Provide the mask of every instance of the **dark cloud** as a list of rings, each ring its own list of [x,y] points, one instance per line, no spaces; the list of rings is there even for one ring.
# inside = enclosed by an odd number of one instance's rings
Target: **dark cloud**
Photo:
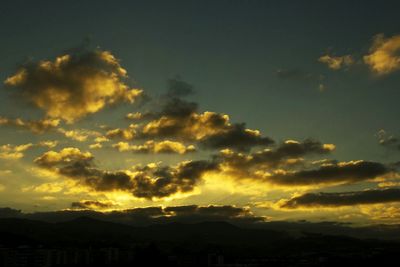
[[[82,185],[87,186],[96,191],[109,191],[118,190],[130,192],[136,197],[149,199],[166,197],[179,192],[189,192],[193,190],[202,177],[205,172],[217,170],[218,166],[215,162],[202,160],[196,161],[189,161],[183,162],[174,167],[166,166],[155,166],[135,167],[132,172],[122,171],[108,171],[97,168],[94,163],[94,157],[88,152],[82,152],[76,148],[65,148],[58,152],[52,151],[47,152],[35,159],[35,163],[42,167],[63,175],[76,181]]]
[[[391,188],[393,189],[384,189],[380,190],[378,189],[362,191],[350,192],[328,193],[309,193],[294,197],[284,202],[280,207],[293,209],[300,207],[328,207],[349,206],[363,204],[372,204],[394,202],[400,202],[400,189]]]
[[[307,139],[302,142],[292,141],[287,141],[279,145],[276,150],[270,152],[266,151],[263,153],[256,155],[257,160],[264,160],[264,158],[273,161],[279,161],[283,158],[294,158],[301,157],[307,155],[314,154],[319,155],[328,154],[336,148],[333,144],[324,144],[319,141],[311,139]]]
[[[380,143],[381,145],[389,148],[393,148],[397,150],[400,150],[400,139],[399,139],[395,137],[390,137],[390,138],[383,140],[380,141]]]
[[[315,155],[322,155],[329,154],[336,147],[332,144],[324,144],[315,140],[307,139],[302,142],[293,141],[293,140],[286,141],[273,148],[256,151],[249,153],[242,153],[229,150],[223,150],[218,154],[214,156],[214,161],[219,163],[223,170],[238,179],[245,178],[249,178],[260,179],[260,173],[270,173],[275,169],[281,168],[290,169],[295,169],[299,167],[305,167],[306,163],[303,157],[307,157]]]
[[[161,198],[180,192],[184,193],[192,191],[197,184],[201,179],[204,173],[211,171],[215,171],[219,168],[217,164],[209,161],[201,160],[196,161],[190,161],[181,163],[175,167],[164,166],[162,167],[151,167],[137,168],[138,173],[134,177],[133,194],[138,197],[147,198],[151,198],[156,197]]]
[[[74,49],[71,53],[62,55],[58,57],[53,61],[48,61],[30,62],[21,66],[14,75],[5,80],[5,85],[13,89],[17,97],[30,103],[34,106],[43,110],[48,117],[65,120],[66,122],[71,123],[89,114],[97,112],[108,105],[113,105],[122,101],[133,102],[142,95],[142,91],[138,89],[131,89],[125,82],[126,76],[126,70],[121,67],[118,61],[109,51],[81,49]]]
[[[42,134],[54,129],[60,124],[60,120],[56,119],[51,119],[29,120],[24,120],[20,118],[13,119],[7,118],[0,116],[0,126],[9,126],[28,130],[36,134]]]
[[[71,220],[81,217],[86,217],[103,220],[133,225],[143,225],[164,223],[177,222],[194,223],[198,222],[219,221],[224,221],[234,223],[248,223],[263,222],[265,218],[254,215],[249,209],[227,205],[223,206],[212,205],[208,206],[199,206],[195,205],[187,206],[176,206],[163,208],[158,206],[140,208],[136,208],[124,210],[116,210],[103,212],[86,209],[87,210],[81,210],[87,206],[73,203],[83,203],[88,201],[81,201],[72,203],[73,208],[79,208],[76,210],[69,210],[49,212],[21,213],[17,213],[16,216],[8,215],[4,216],[0,212],[0,218],[11,217],[21,217],[31,219],[53,222],[59,222]],[[1,208],[0,210],[12,210],[9,208]]]
[[[151,111],[131,113],[128,113],[124,118],[131,120],[151,120],[158,119],[164,116],[178,118],[185,118],[198,111],[198,103],[189,101],[183,99],[181,98],[194,93],[193,86],[179,79],[170,79],[167,83],[167,93],[163,95],[158,99],[154,99],[152,103],[149,103],[151,107]]]
[[[207,206],[187,205],[189,206],[183,206],[167,207],[163,210],[171,216],[175,217],[176,220],[184,222],[201,221],[226,221],[247,223],[264,221],[264,218],[256,216],[248,209],[240,207],[230,206],[232,205],[217,206],[213,205]]]
[[[249,210],[233,206],[228,205],[222,206],[213,206],[213,205],[205,207],[200,207],[196,205],[190,205],[188,206],[182,206],[168,207],[164,209],[167,212],[171,212],[176,215],[191,215],[196,214],[206,216],[214,216],[231,217],[244,216],[249,214]]]
[[[170,98],[183,97],[190,95],[194,93],[194,87],[190,84],[177,77],[178,78],[169,79],[167,82],[167,91],[166,96]]]
[[[159,217],[165,215],[163,208],[159,206],[155,207],[150,207],[138,208],[128,209],[121,212],[122,211],[113,211],[109,214],[116,216],[115,215],[119,216],[117,215],[121,214],[122,216],[129,213],[129,216],[136,217],[143,217],[154,218]]]
[[[373,179],[393,171],[383,164],[377,162],[363,161],[352,161],[350,162],[342,162],[335,164],[331,164],[323,165],[317,169],[288,172],[281,172],[275,173],[266,178],[268,182],[284,185],[309,185],[318,184],[341,183],[353,183]]]
[[[332,144],[324,144],[318,141],[310,139],[307,139],[302,142],[292,141],[292,140],[281,143],[280,145],[273,149],[266,149],[248,154],[237,153],[232,151],[222,151],[215,159],[222,164],[226,164],[233,168],[242,169],[249,169],[255,167],[259,168],[262,167],[278,167],[292,164],[287,162],[288,159],[299,159],[306,156],[313,155],[322,155],[327,154],[334,150],[335,146]]]
[[[113,203],[109,202],[93,200],[81,200],[83,201],[73,202],[71,204],[71,208],[74,209],[106,209],[111,208],[115,205]]]
[[[190,115],[198,110],[198,104],[195,102],[191,102],[177,98],[171,98],[167,100],[167,101],[163,106],[161,111],[158,115],[158,117],[167,116],[167,117],[180,118],[186,118],[190,116]]]
[[[201,145],[206,148],[213,149],[219,149],[230,148],[235,149],[239,151],[247,151],[251,148],[257,146],[268,146],[274,143],[272,139],[268,137],[264,137],[259,134],[258,131],[253,131],[246,128],[244,123],[239,124],[234,124],[229,127],[227,131],[218,132],[214,134],[200,140]]]
[[[126,172],[122,171],[112,172],[95,169],[93,175],[85,176],[80,176],[80,178],[83,178],[84,184],[87,185],[97,191],[110,191],[117,190],[130,191],[134,187],[134,183],[131,178]]]
[[[377,135],[379,140],[379,144],[389,149],[399,150],[400,152],[400,138],[396,136],[392,135],[390,135],[384,130],[380,130]]]

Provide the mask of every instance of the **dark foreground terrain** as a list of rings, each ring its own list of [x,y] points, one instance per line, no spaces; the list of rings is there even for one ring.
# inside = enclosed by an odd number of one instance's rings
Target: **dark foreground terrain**
[[[395,240],[363,239],[341,235],[314,233],[302,230],[294,235],[287,231],[273,229],[240,227],[224,222],[180,223],[176,222],[139,227],[109,222],[84,217],[65,222],[54,223],[16,218],[0,218],[0,266],[150,266],[336,266],[346,264],[357,266],[398,266],[400,254],[400,243]]]

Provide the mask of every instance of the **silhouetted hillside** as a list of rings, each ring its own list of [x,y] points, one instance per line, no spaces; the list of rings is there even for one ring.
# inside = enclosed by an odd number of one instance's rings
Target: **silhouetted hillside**
[[[231,243],[252,244],[269,244],[276,241],[289,238],[284,232],[260,229],[251,229],[241,228],[225,222],[208,222],[192,224],[173,223],[154,225],[143,227],[136,227],[93,219],[85,217],[81,217],[68,222],[52,223],[23,219],[16,219],[10,218],[4,219],[0,219],[0,231],[31,239],[43,244],[67,244],[71,243],[80,244],[111,244],[126,245],[131,243],[152,242],[190,242],[190,241],[221,244]]]

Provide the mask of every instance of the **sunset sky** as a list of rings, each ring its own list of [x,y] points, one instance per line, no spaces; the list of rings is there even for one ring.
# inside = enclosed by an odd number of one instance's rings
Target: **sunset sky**
[[[177,1],[3,1],[0,7],[0,141],[0,207],[8,207],[28,213],[49,211],[91,209],[105,212],[150,207],[162,207],[168,215],[167,207],[187,206],[236,208],[241,211],[228,216],[252,216],[266,220],[297,220],[353,222],[357,224],[396,223],[400,220],[400,90],[400,33],[398,1],[265,1],[259,0]]]

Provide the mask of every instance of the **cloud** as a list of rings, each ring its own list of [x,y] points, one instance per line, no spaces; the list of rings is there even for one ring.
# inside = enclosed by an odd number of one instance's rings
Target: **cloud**
[[[97,143],[101,143],[110,141],[107,137],[103,136],[99,136],[97,137],[93,140]]]
[[[302,185],[327,184],[344,183],[352,183],[369,180],[382,176],[391,172],[392,170],[383,164],[378,162],[364,161],[357,161],[341,162],[334,164],[325,164],[316,169],[295,171],[289,171],[279,170],[272,174],[265,177],[266,181],[276,184],[287,185],[291,186]]]
[[[400,202],[400,189],[396,189],[383,189],[381,190],[377,189],[361,191],[351,192],[327,193],[308,193],[298,196],[296,196],[288,200],[281,202],[281,207],[284,208],[294,209],[300,207],[331,207],[348,206],[368,204],[386,203],[393,202]]]
[[[238,207],[230,205],[219,206],[219,205],[200,206],[196,205],[182,206],[169,206],[165,207],[155,206],[128,209],[124,210],[114,210],[108,211],[110,202],[106,201],[88,200],[83,200],[71,203],[72,210],[68,210],[47,212],[23,213],[21,211],[9,208],[0,208],[0,218],[11,217],[21,217],[29,219],[53,222],[58,222],[72,220],[83,216],[101,220],[133,225],[144,225],[175,222],[192,223],[216,221],[224,221],[233,223],[244,224],[263,222],[265,219],[262,217],[254,215],[248,208]],[[103,210],[102,212],[94,210]]]
[[[58,141],[50,140],[46,140],[48,141],[41,141],[39,142],[39,146],[50,148],[53,148],[57,146],[58,145]]]
[[[260,151],[256,151],[248,154],[238,153],[228,149],[223,150],[217,155],[213,159],[219,163],[224,171],[234,175],[239,178],[258,177],[260,172],[270,172],[272,169],[295,166],[303,163],[303,157],[317,155],[323,155],[331,153],[336,147],[332,144],[324,144],[318,141],[310,139],[307,139],[302,142],[291,140],[287,140],[276,147],[272,149],[265,149]]]
[[[258,130],[247,129],[245,123],[241,123],[239,124],[227,124],[226,129],[222,130],[210,135],[205,137],[200,140],[201,145],[206,148],[213,149],[219,149],[230,148],[235,149],[241,151],[247,151],[251,148],[257,146],[268,146],[274,143],[272,139],[268,137],[263,137]]]
[[[39,157],[33,161],[40,166],[45,167],[51,167],[63,164],[68,164],[76,162],[85,162],[85,165],[90,165],[93,158],[92,154],[89,152],[82,152],[77,148],[70,147],[64,148],[59,152],[51,151],[46,152]]]
[[[201,160],[196,161],[188,161],[182,162],[173,167],[165,166],[147,166],[143,168],[137,167],[134,174],[133,184],[134,182],[133,191],[133,195],[138,197],[150,199],[155,197],[158,198],[166,197],[178,193],[185,193],[193,191],[195,187],[202,178],[205,173],[212,171],[215,171],[219,168],[217,164],[209,161]]]
[[[100,143],[95,143],[88,146],[90,147],[88,148],[93,149],[100,149],[104,146]]]
[[[384,204],[366,205],[359,206],[362,213],[366,215],[372,220],[381,221],[387,223],[394,224],[392,223],[396,224],[399,222],[400,218],[400,206],[396,203],[391,204],[385,203]],[[393,236],[397,236],[398,234],[397,233],[392,235]]]
[[[24,152],[34,147],[44,147],[51,148],[56,146],[58,142],[54,141],[43,141],[36,144],[30,143],[19,145],[13,145],[9,144],[1,145],[0,148],[0,159],[7,159],[14,160],[19,159],[24,157]]]
[[[32,143],[28,143],[28,144],[19,145],[13,146],[15,145],[8,144],[0,146],[0,159],[19,159],[23,157],[24,157],[24,152],[34,146]]]
[[[373,44],[370,49],[370,54],[364,56],[364,62],[370,67],[371,71],[379,75],[387,74],[400,69],[400,54],[399,56],[400,48],[400,35],[397,35],[387,38],[382,34],[377,34],[374,38]]]
[[[194,87],[190,84],[177,77],[178,78],[169,79],[167,82],[167,92],[166,97],[171,98],[182,97],[190,95],[194,93]]]
[[[397,137],[393,135],[390,135],[383,129],[379,131],[377,135],[379,140],[379,144],[387,148],[396,150],[400,150],[400,139]]]
[[[142,139],[160,140],[161,139],[171,139],[182,142],[198,142],[203,149],[218,149],[229,148],[242,151],[247,151],[253,147],[258,146],[267,146],[273,143],[272,139],[267,137],[263,137],[259,131],[247,128],[245,123],[231,123],[228,115],[214,112],[206,111],[201,114],[197,103],[182,99],[182,97],[192,94],[193,92],[192,86],[180,80],[170,80],[167,93],[154,101],[151,110],[143,113],[128,113],[125,117],[130,120],[142,120],[141,124],[132,124],[127,128],[123,129],[119,128],[109,130],[106,135],[109,138],[117,138],[125,140]]]
[[[165,140],[160,142],[156,142],[152,140],[150,140],[141,145],[132,145],[126,142],[120,142],[111,146],[117,149],[121,152],[127,151],[137,153],[151,153],[155,154],[162,153],[172,153],[183,154],[196,151],[195,147],[192,145],[186,146],[179,142],[175,141]]]
[[[107,201],[89,200],[82,200],[80,201],[71,203],[71,208],[74,209],[84,209],[82,210],[88,209],[92,209],[96,210],[101,209],[99,210],[105,209],[109,209],[115,207],[115,204],[111,202]]]
[[[273,168],[288,167],[301,163],[303,156],[328,154],[335,148],[333,144],[323,144],[314,140],[308,139],[302,142],[290,140],[283,143],[275,148],[251,153],[247,155],[229,150],[225,150],[210,160],[184,161],[174,166],[163,166],[155,164],[151,164],[144,166],[135,166],[130,170],[112,171],[102,170],[95,166],[92,154],[88,152],[82,152],[76,148],[65,148],[58,152],[50,151],[35,159],[35,163],[44,168],[52,170],[96,191],[108,191],[119,190],[132,193],[135,197],[151,199],[156,198],[162,198],[179,193],[185,193],[193,191],[196,185],[201,181],[204,174],[208,172],[223,172],[234,175],[238,178],[252,178],[274,183],[290,184],[290,181],[282,181],[283,170],[279,169],[275,171],[273,175],[259,175],[268,172]],[[151,153],[165,153],[169,152],[186,153],[188,148],[179,143],[170,141],[156,142],[152,141],[141,145],[131,145],[123,141],[113,146],[121,151],[127,151]],[[295,172],[286,172],[285,176],[296,176]],[[303,181],[298,181],[294,183],[307,183]]]
[[[110,139],[121,139],[129,141],[134,139],[135,138],[137,134],[136,130],[137,126],[136,124],[129,124],[131,125],[127,128],[125,129],[115,128],[117,129],[108,130],[105,136],[105,138]]]
[[[214,221],[226,221],[234,223],[250,223],[261,222],[266,221],[264,217],[254,215],[248,208],[240,207],[229,205],[220,206],[216,205],[203,206],[193,205],[189,205],[187,206],[173,206],[167,207],[163,209],[165,215],[170,217],[172,221],[189,222]]]
[[[338,70],[344,67],[347,67],[353,64],[354,64],[354,60],[352,56],[351,55],[337,56],[332,56],[327,54],[322,56],[317,60],[320,62],[326,64],[329,68],[334,70]]]
[[[57,131],[62,134],[66,137],[79,142],[82,142],[86,141],[89,137],[101,137],[101,135],[99,132],[91,130],[81,129],[70,130],[66,130],[63,128],[58,128]]]
[[[133,102],[142,95],[142,91],[138,89],[131,89],[126,85],[124,81],[127,77],[126,70],[121,67],[118,60],[108,51],[103,51],[98,49],[93,51],[85,50],[80,51],[76,50],[72,53],[59,56],[53,61],[49,61],[45,60],[37,62],[32,62],[22,65],[14,75],[5,80],[5,85],[14,91],[17,97],[25,100],[44,111],[48,117],[65,120],[68,123],[72,123],[78,119],[99,111],[108,105],[112,105],[122,101]]]
[[[63,149],[58,152],[54,151],[49,151],[43,154],[34,160],[37,165],[43,168],[54,171],[55,173],[63,175],[76,181],[80,184],[92,188],[93,190],[100,191],[127,190],[131,189],[133,185],[129,175],[122,171],[111,172],[102,170],[97,168],[94,163],[94,156],[89,152],[82,152],[77,148],[69,147]]]
[[[113,211],[109,213],[112,216],[118,216],[127,218],[129,222],[129,220],[134,220],[137,218],[146,218],[151,220],[162,216],[165,215],[163,207],[159,206],[149,206],[151,207],[133,208],[120,211]]]
[[[38,166],[62,175],[75,181],[79,184],[101,192],[118,190],[132,193],[136,197],[149,199],[166,197],[178,193],[183,193],[192,191],[205,173],[209,171],[214,171],[218,169],[217,163],[202,160],[181,162],[175,166],[170,166],[148,165],[143,167],[139,166],[135,166],[132,170],[110,171],[100,169],[95,166],[93,155],[89,152],[82,152],[77,148],[63,148],[60,152],[53,151],[49,151],[36,158],[34,161]]]
[[[230,123],[228,115],[207,111],[203,113],[194,112],[196,108],[189,103],[179,100],[175,104],[163,109],[161,113],[148,113],[146,118],[151,118],[158,117],[147,122],[142,126],[135,124],[131,124],[128,128],[124,129],[118,128],[110,130],[106,133],[106,137],[112,139],[118,138],[129,141],[135,139],[163,139],[167,138],[189,142],[198,142],[204,149],[218,149],[229,148],[241,151],[247,151],[253,147],[258,146],[267,146],[275,143],[271,138],[262,136],[258,130],[247,129],[245,123]]]
[[[33,186],[23,187],[22,190],[24,192],[31,191],[39,193],[57,193],[63,190],[63,186],[61,184],[57,183],[44,183],[37,186]]]
[[[52,119],[30,120],[24,120],[20,118],[14,119],[7,118],[3,117],[0,116],[0,126],[2,125],[15,127],[29,130],[34,133],[37,134],[42,134],[56,128],[60,123],[60,119]]]
[[[230,124],[228,115],[213,112],[195,113],[189,113],[189,109],[185,109],[178,110],[176,109],[168,111],[169,115],[164,115],[160,118],[149,122],[143,128],[141,136],[155,138],[175,138],[188,141],[196,141],[200,143],[202,147],[209,149],[215,149],[230,148],[245,151],[254,146],[267,146],[273,143],[273,140],[267,137],[263,137],[259,131],[246,128],[244,123],[240,124]],[[175,115],[173,112],[177,112]]]
[[[143,118],[143,114],[139,112],[134,112],[136,113],[130,113],[126,114],[125,118],[129,120],[139,120]]]
[[[227,218],[232,217],[237,217],[249,215],[251,213],[248,209],[237,207],[229,205],[221,206],[216,206],[212,205],[204,207],[199,206],[195,205],[190,205],[186,206],[177,206],[167,207],[163,210],[168,214],[178,216],[190,216],[195,215],[213,217],[223,217]]]

